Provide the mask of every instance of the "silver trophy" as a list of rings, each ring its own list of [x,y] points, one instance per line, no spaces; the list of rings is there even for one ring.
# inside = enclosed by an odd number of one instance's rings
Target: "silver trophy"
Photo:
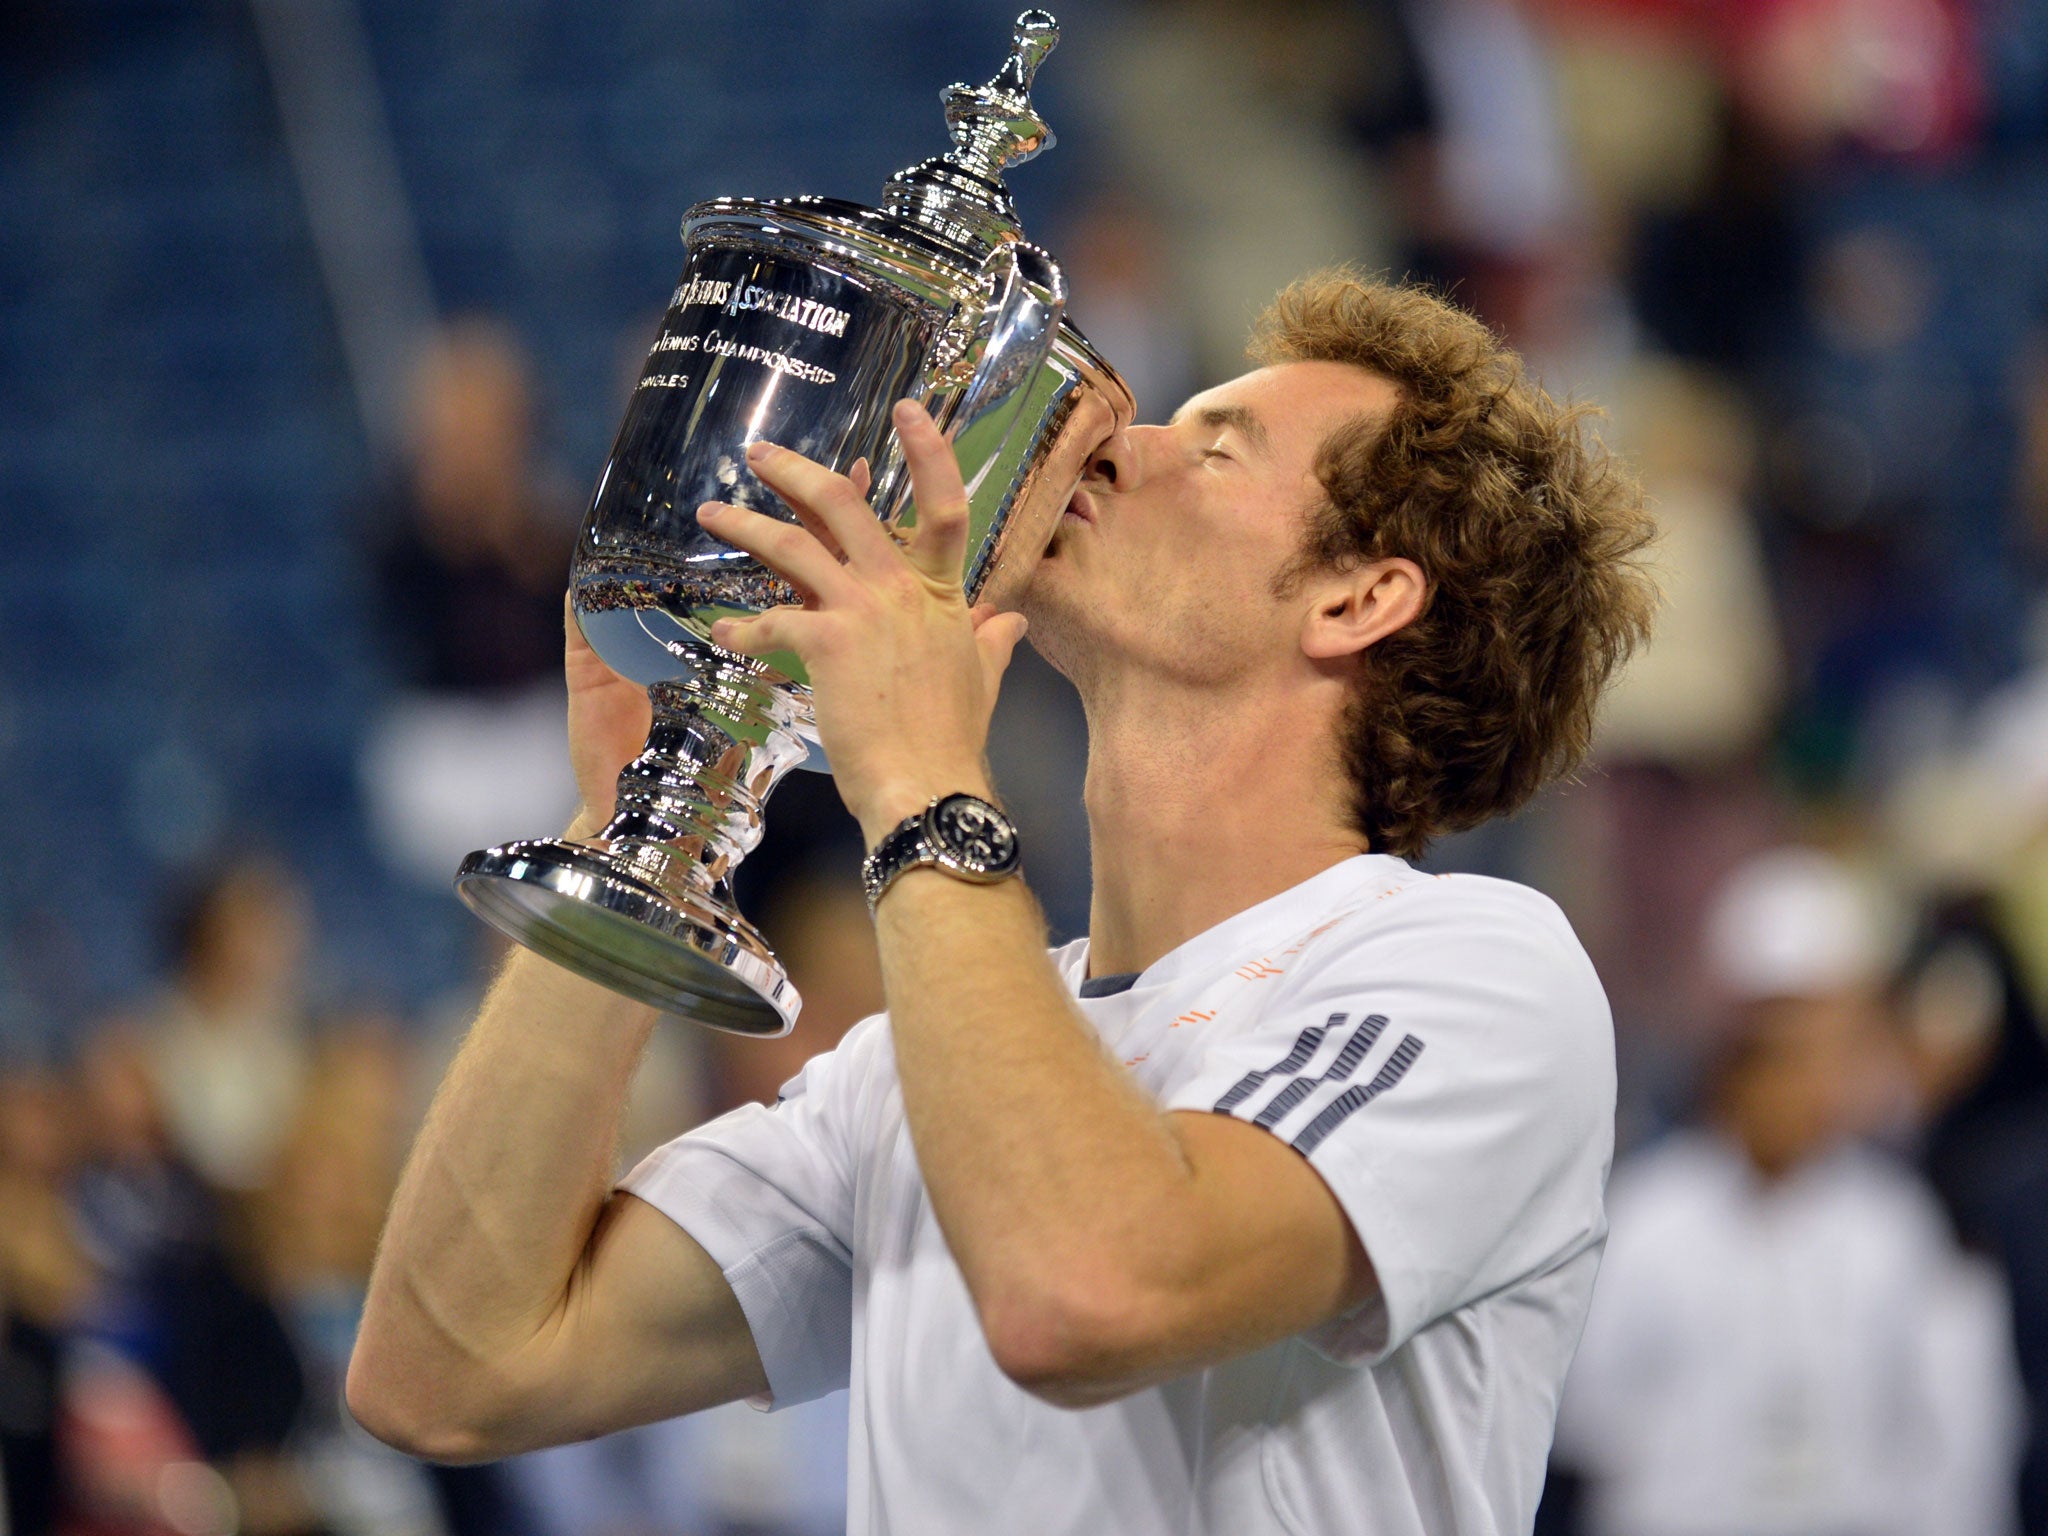
[[[801,1003],[770,947],[732,902],[731,872],[761,836],[763,802],[793,766],[820,766],[806,675],[794,656],[750,660],[718,649],[708,638],[713,621],[798,600],[772,570],[703,530],[693,514],[704,500],[726,500],[790,519],[793,514],[745,468],[746,444],[766,438],[844,472],[865,458],[873,468],[871,503],[886,522],[914,520],[906,467],[888,418],[895,399],[921,398],[953,438],[971,498],[967,598],[1013,608],[1053,533],[1090,452],[1134,413],[1129,388],[1064,317],[1066,281],[1049,255],[1024,241],[1001,173],[1055,142],[1028,99],[1033,73],[1058,39],[1052,16],[1031,10],[1018,19],[1012,56],[989,84],[942,92],[953,149],[891,178],[880,210],[834,199],[713,199],[690,208],[682,224],[687,261],[593,497],[570,574],[573,608],[584,637],[612,668],[649,688],[655,720],[644,751],[621,774],[614,818],[591,840],[528,839],[473,853],[460,866],[456,889],[475,912],[530,948],[626,995],[728,1032],[777,1036],[791,1028]]]

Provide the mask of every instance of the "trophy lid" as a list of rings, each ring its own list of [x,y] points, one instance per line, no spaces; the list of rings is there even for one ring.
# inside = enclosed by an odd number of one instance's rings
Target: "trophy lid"
[[[1014,24],[1012,53],[996,76],[980,87],[957,82],[940,93],[954,149],[895,174],[884,189],[886,211],[961,245],[984,248],[1023,237],[1015,206],[1001,178],[1007,167],[1025,162],[1056,142],[1053,132],[1035,110],[1028,96],[1036,70],[1058,41],[1058,28],[1051,13],[1036,9],[1025,11]]]

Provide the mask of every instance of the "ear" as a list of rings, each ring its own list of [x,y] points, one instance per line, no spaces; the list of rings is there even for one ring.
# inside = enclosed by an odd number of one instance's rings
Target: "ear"
[[[1417,619],[1427,596],[1427,583],[1417,563],[1397,557],[1327,574],[1306,584],[1310,604],[1304,615],[1301,644],[1305,656],[1317,661],[1340,660],[1359,653]]]

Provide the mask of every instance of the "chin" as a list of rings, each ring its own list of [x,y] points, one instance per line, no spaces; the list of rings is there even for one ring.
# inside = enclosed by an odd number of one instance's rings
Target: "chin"
[[[1058,579],[1060,572],[1048,572],[1042,565],[1018,605],[1028,624],[1027,639],[1037,653],[1066,678],[1075,679],[1075,663],[1100,645],[1100,636],[1091,620],[1096,616],[1087,605],[1076,601],[1067,583]]]

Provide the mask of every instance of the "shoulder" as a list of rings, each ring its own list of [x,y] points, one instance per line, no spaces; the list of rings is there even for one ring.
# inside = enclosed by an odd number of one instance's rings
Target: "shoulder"
[[[1525,949],[1572,968],[1590,964],[1565,914],[1549,896],[1515,881],[1474,874],[1431,874],[1409,870],[1404,879],[1386,884],[1350,916],[1345,929],[1359,938],[1398,933],[1409,939],[1423,934],[1438,942],[1471,946],[1511,940],[1517,950]]]
[[[1396,866],[1397,876],[1366,886],[1303,939],[1290,959],[1286,990],[1304,1003],[1344,993],[1377,995],[1424,1016],[1454,1021],[1538,1049],[1571,1051],[1612,1062],[1612,1030],[1607,1001],[1591,963],[1563,912],[1548,896],[1515,882],[1474,875],[1429,875]]]
[[[876,1013],[854,1024],[835,1046],[810,1057],[777,1094],[776,1108],[801,1101],[815,1107],[848,1105],[878,1085],[895,1081],[895,1063],[887,1013]]]

